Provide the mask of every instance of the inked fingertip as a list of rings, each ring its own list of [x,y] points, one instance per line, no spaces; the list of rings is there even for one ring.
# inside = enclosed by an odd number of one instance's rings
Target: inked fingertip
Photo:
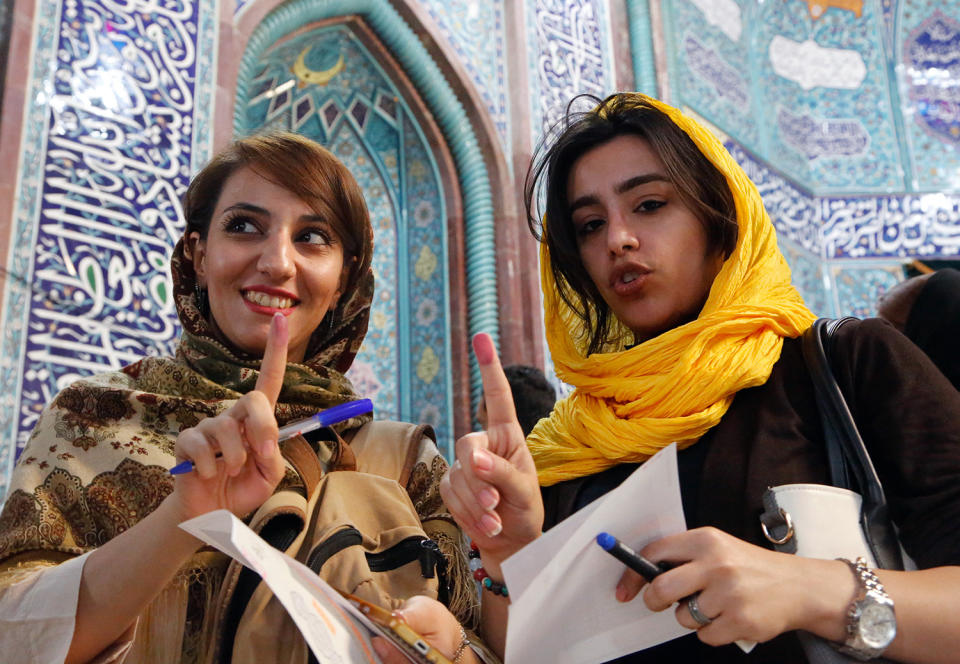
[[[475,355],[480,364],[489,364],[493,359],[494,352],[492,339],[488,333],[476,333],[472,339],[472,344]]]

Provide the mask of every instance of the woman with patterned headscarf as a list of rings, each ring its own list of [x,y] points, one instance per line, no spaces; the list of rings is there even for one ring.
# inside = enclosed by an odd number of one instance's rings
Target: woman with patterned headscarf
[[[225,627],[217,611],[231,601],[227,556],[206,549],[177,525],[187,519],[222,507],[243,518],[281,490],[309,494],[296,460],[288,461],[278,440],[278,426],[359,397],[344,373],[350,366],[366,332],[373,291],[371,223],[358,184],[344,166],[324,148],[295,134],[277,133],[236,140],[195,177],[184,198],[186,233],[174,250],[171,265],[176,306],[184,330],[176,357],[148,357],[119,371],[82,380],[63,390],[43,413],[19,461],[0,521],[0,647],[5,662],[201,662],[229,655],[232,644],[217,643]],[[475,592],[459,547],[461,537],[438,496],[438,484],[446,465],[429,435],[419,429],[410,458],[403,459],[411,508],[445,556],[450,584],[447,606],[420,595],[402,609],[407,621],[448,657],[476,661],[461,625],[475,626]],[[352,453],[342,443],[370,419],[367,415],[344,422],[309,443],[328,469],[350,468]],[[167,470],[184,459],[193,461],[196,470],[173,478]],[[385,661],[398,661],[399,653],[386,646]]]
[[[905,661],[954,661],[960,649],[960,528],[960,397],[918,349],[881,320],[851,321],[834,334],[830,362],[881,478],[902,543],[922,571],[873,571],[856,563],[805,558],[772,551],[761,530],[762,495],[770,485],[829,482],[821,422],[799,337],[815,320],[795,290],[756,187],[711,133],[678,110],[640,94],[612,95],[587,113],[571,114],[531,167],[527,190],[528,211],[543,200],[546,214],[529,216],[541,243],[541,271],[547,341],[559,377],[575,389],[523,440],[490,339],[479,335],[473,344],[483,373],[489,428],[458,440],[456,462],[440,486],[449,509],[479,550],[488,587],[501,589],[500,562],[549,528],[619,485],[636,467],[673,442],[677,443],[681,494],[689,530],[650,543],[640,552],[652,561],[672,563],[635,601],[645,581],[628,571],[612,592],[620,602],[641,601],[657,612],[676,605],[675,620],[696,633],[623,658],[631,662],[806,662],[796,632],[802,629],[835,643],[838,649],[863,660],[883,656]],[[484,592],[484,615],[500,614],[499,631],[488,629],[491,644],[504,646],[507,596]],[[737,640],[761,642],[748,656],[732,645]]]

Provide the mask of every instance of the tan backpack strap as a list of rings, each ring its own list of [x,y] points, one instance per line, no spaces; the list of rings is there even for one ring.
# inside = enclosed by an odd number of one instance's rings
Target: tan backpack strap
[[[395,480],[402,486],[406,487],[420,452],[421,442],[425,437],[435,442],[436,438],[432,426],[389,421],[371,421],[362,426],[352,438],[350,445],[356,457],[358,470]]]
[[[314,450],[301,434],[281,442],[280,446],[282,455],[293,467],[300,476],[304,483],[308,501],[313,494],[323,474],[323,468]]]

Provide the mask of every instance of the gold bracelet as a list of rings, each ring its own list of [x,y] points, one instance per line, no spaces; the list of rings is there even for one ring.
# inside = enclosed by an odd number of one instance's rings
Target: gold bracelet
[[[460,625],[461,639],[460,644],[459,644],[451,661],[454,664],[459,664],[462,656],[467,647],[471,645],[464,628]]]

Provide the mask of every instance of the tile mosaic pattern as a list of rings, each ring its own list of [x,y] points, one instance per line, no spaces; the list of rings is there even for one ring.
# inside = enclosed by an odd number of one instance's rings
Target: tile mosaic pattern
[[[733,141],[727,141],[726,147],[759,188],[778,234],[823,259],[860,258],[950,257],[960,255],[960,195],[936,194],[911,194],[845,197],[835,196],[815,196],[798,188]]]
[[[902,101],[904,130],[909,148],[909,167],[915,189],[921,191],[960,191],[960,2],[904,2],[900,12],[896,53],[904,64],[899,70],[901,87],[905,90]]]
[[[447,282],[446,212],[437,168],[424,137],[399,92],[377,64],[376,59],[346,25],[335,25],[315,29],[279,42],[261,57],[258,75],[251,81],[244,125],[236,128],[243,135],[264,126],[280,127],[304,134],[331,148],[356,176],[367,201],[375,236],[374,268],[377,283],[368,335],[348,375],[362,394],[374,400],[376,417],[409,421],[428,421],[436,426],[441,449],[450,449],[453,434]]]
[[[781,235],[778,239],[778,244],[791,270],[792,283],[803,298],[809,309],[819,317],[835,317],[835,305],[832,295],[832,289],[828,288],[829,282],[824,276],[825,264],[818,256],[785,239]]]
[[[889,92],[891,85],[882,41],[883,19],[875,10],[875,3],[866,2],[859,17],[852,11],[830,8],[818,19],[811,18],[806,3],[793,0],[782,3],[767,3],[759,7],[754,22],[755,61],[759,64],[755,84],[763,95],[763,105],[758,109],[769,137],[758,154],[808,188],[820,194],[835,192],[880,192],[905,189],[900,163],[901,159],[894,122],[894,109]],[[794,55],[798,77],[808,77],[820,83],[809,89],[777,72],[771,62],[775,39],[805,46]],[[836,72],[853,68],[851,59],[861,62],[860,82],[840,83]]]
[[[839,316],[855,316],[861,318],[876,316],[876,303],[880,296],[902,280],[904,276],[902,267],[898,264],[882,265],[858,264],[846,262],[830,266],[831,277],[835,290],[836,306]]]
[[[167,269],[167,256],[182,230],[179,200],[193,171],[209,157],[209,118],[195,111],[212,93],[211,60],[214,50],[203,47],[211,42],[215,4],[212,0],[171,0],[147,13],[112,2],[40,1],[35,14],[37,25],[21,164],[10,254],[5,262],[14,277],[5,283],[0,374],[0,496],[4,493],[9,470],[42,408],[62,386],[79,377],[119,367],[147,354],[172,353],[178,330]]]
[[[510,140],[509,113],[506,100],[507,93],[504,12],[502,0],[420,0],[423,5],[459,58],[460,64],[467,70],[485,103],[505,149],[509,150]]]
[[[750,45],[749,20],[753,3],[747,0],[736,0],[711,5],[704,1],[665,0],[662,4],[666,29],[668,64],[675,83],[671,84],[674,104],[686,104],[718,126],[737,141],[756,150],[761,143],[762,126],[751,120],[756,102],[751,84],[753,61]]]
[[[670,69],[677,82],[673,102],[688,105],[747,148],[806,188],[821,194],[836,192],[884,192],[904,189],[901,148],[897,140],[894,108],[883,37],[885,29],[884,16],[868,1],[860,14],[831,7],[814,20],[807,3],[796,0],[766,3],[727,0],[709,5],[700,0],[665,0],[664,5]]]
[[[588,93],[602,98],[614,90],[614,75],[610,58],[608,13],[605,0],[526,0],[527,35],[530,73],[531,125],[534,142],[563,115],[569,102],[579,94]]]

